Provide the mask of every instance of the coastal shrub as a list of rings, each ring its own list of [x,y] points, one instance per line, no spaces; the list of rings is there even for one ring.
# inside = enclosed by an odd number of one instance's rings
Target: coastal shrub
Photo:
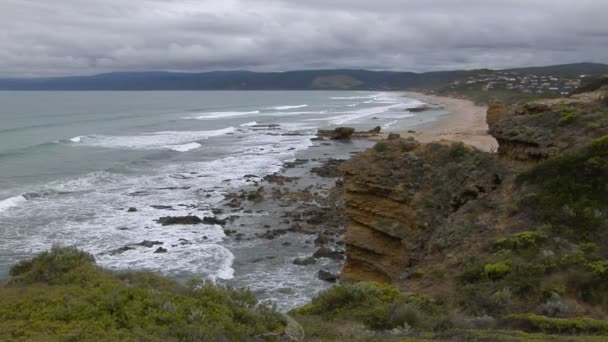
[[[563,233],[575,240],[591,240],[595,234],[608,226],[608,170],[608,135],[596,140],[572,153],[544,161],[518,176],[518,182],[535,187],[539,199],[532,205],[535,214],[542,222],[552,224],[557,233]]]
[[[455,142],[450,145],[449,154],[451,158],[455,159],[460,158],[466,155],[470,150],[464,143],[460,142]]]
[[[342,322],[346,321],[361,323],[372,330],[386,330],[406,326],[417,329],[430,329],[441,328],[436,326],[437,322],[443,322],[441,326],[449,326],[445,321],[445,311],[440,303],[430,298],[422,296],[403,294],[396,288],[390,285],[366,282],[351,284],[343,284],[322,292],[307,305],[293,310],[289,312],[297,318],[302,317],[319,316],[329,321]]]
[[[506,238],[502,238],[495,241],[494,246],[495,249],[503,249],[520,250],[533,247],[537,247],[538,243],[545,238],[538,232],[534,231],[525,231],[518,233],[514,234],[510,237]]]
[[[375,151],[380,153],[384,152],[388,150],[388,144],[385,142],[381,141],[377,143],[373,147]]]
[[[519,314],[515,315],[508,315],[501,320],[500,325],[507,328],[513,328],[530,332],[537,332],[561,334],[594,334],[603,335],[608,334],[608,321],[585,318],[552,318],[531,314]]]
[[[94,265],[95,261],[94,257],[90,254],[72,247],[61,248],[57,247],[53,247],[50,251],[46,251],[39,254],[31,260],[24,260],[19,262],[10,269],[9,274],[14,278],[10,281],[28,284],[42,282],[50,284],[57,284],[62,282],[64,276],[75,271],[81,271],[86,274],[94,271],[95,267]]]
[[[257,335],[282,332],[285,325],[281,314],[273,307],[258,303],[251,292],[221,287],[202,281],[193,281],[186,286],[156,275],[145,272],[113,274],[96,266],[91,255],[73,248],[54,248],[50,251],[42,253],[30,260],[21,262],[11,269],[11,280],[0,288],[0,341],[60,340],[89,341],[232,341],[247,340]]]
[[[579,110],[573,107],[567,106],[562,106],[559,108],[560,118],[558,124],[561,126],[566,125],[574,121],[580,114]]]
[[[488,279],[492,281],[496,281],[501,279],[508,275],[512,268],[505,262],[499,262],[492,264],[486,264],[484,267],[484,274]]]

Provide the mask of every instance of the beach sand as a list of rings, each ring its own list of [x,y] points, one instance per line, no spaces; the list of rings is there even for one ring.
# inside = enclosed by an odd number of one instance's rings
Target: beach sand
[[[402,137],[413,137],[417,140],[424,143],[443,140],[460,141],[466,144],[474,146],[484,151],[492,152],[496,150],[498,146],[497,141],[487,133],[488,127],[486,123],[486,116],[487,106],[479,106],[468,100],[448,97],[444,97],[412,92],[408,92],[405,96],[436,104],[445,104],[448,114],[424,128],[419,128],[415,133],[403,132],[399,132]]]

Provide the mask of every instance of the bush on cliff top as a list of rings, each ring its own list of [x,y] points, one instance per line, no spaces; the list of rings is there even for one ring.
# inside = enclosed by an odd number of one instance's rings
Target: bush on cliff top
[[[405,326],[417,329],[442,330],[451,327],[452,323],[446,318],[445,311],[440,303],[430,298],[421,296],[404,294],[394,287],[390,285],[368,282],[362,282],[353,284],[343,284],[322,292],[308,304],[291,312],[297,319],[301,317],[308,318],[316,316],[325,321],[333,321],[342,322],[347,321],[360,323],[370,329],[377,330],[386,330]]]
[[[217,287],[201,281],[192,281],[187,287],[147,272],[114,275],[95,266],[93,256],[72,248],[55,248],[30,260],[18,263],[9,271],[12,277],[7,285],[0,287],[0,341],[58,340],[89,341],[191,341],[207,340],[220,341],[246,340],[252,336],[282,330],[284,325],[281,315],[272,308],[258,304],[252,292]]]
[[[573,238],[583,238],[590,239],[603,228],[608,227],[608,135],[595,140],[590,144],[573,153],[550,159],[542,162],[528,171],[521,174],[517,179],[522,183],[534,186],[538,189],[536,199],[531,203],[539,219],[545,223],[550,223],[560,232],[566,233]]]

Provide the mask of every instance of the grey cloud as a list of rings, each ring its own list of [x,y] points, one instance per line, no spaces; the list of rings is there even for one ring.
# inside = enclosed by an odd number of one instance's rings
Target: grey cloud
[[[271,71],[310,68],[360,68],[419,71],[487,67],[493,68],[588,61],[608,63],[608,30],[604,16],[608,11],[608,1],[522,0],[439,0],[433,1],[415,0],[312,0],[302,1],[280,0],[178,0],[54,0],[3,0],[0,4],[0,21],[4,24],[0,37],[0,77],[87,74],[112,71],[156,70],[198,71],[240,69]]]

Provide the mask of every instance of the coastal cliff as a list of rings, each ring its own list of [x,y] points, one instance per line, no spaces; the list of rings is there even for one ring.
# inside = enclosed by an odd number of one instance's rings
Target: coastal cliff
[[[343,281],[374,281],[393,284],[406,291],[426,295],[449,295],[455,306],[472,314],[541,313],[549,298],[557,297],[563,306],[556,315],[573,316],[582,314],[603,316],[604,306],[591,302],[603,298],[605,286],[598,285],[598,265],[607,265],[608,243],[603,229],[608,226],[608,193],[606,175],[608,167],[608,107],[600,94],[583,94],[569,98],[533,102],[508,108],[498,104],[489,106],[488,121],[491,134],[499,141],[498,153],[487,153],[457,142],[444,141],[426,144],[393,136],[343,165],[346,213],[348,220],[346,235],[346,262],[341,277]],[[573,253],[581,257],[573,262]]]
[[[346,214],[350,221],[345,238],[347,249],[347,259],[342,276],[344,280],[369,280],[396,283],[414,275],[418,266],[429,256],[447,248],[460,245],[466,241],[468,234],[475,234],[476,230],[487,228],[492,218],[479,217],[479,222],[471,222],[465,234],[454,235],[454,213],[466,213],[471,201],[495,201],[496,191],[506,175],[504,168],[490,155],[459,143],[445,142],[420,144],[411,139],[399,138],[380,142],[376,147],[361,154],[344,165]]]

